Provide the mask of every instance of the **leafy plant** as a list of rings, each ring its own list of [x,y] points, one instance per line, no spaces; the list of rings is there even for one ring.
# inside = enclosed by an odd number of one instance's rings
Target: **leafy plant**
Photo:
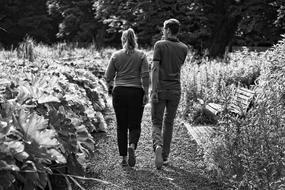
[[[91,133],[95,131],[106,130],[106,125],[104,117],[102,113],[106,110],[106,90],[103,81],[97,78],[95,71],[91,73],[88,65],[78,62],[78,64],[72,64],[48,60],[40,54],[34,62],[28,62],[15,65],[15,62],[9,60],[6,64],[0,66],[6,72],[0,76],[0,139],[1,143],[0,148],[0,176],[1,184],[0,188],[8,189],[9,188],[44,189],[47,185],[54,186],[59,181],[53,181],[61,176],[65,184],[70,187],[70,180],[79,186],[77,181],[67,174],[83,176],[84,172],[83,160],[93,155],[94,149],[94,141]],[[74,59],[70,57],[71,63]],[[38,48],[36,52],[41,52]],[[42,58],[47,60],[38,60]]]
[[[278,189],[282,187],[281,183],[285,175],[285,149],[284,138],[285,134],[284,115],[284,84],[285,80],[284,69],[285,56],[281,52],[285,51],[285,42],[283,39],[273,48],[265,53],[262,59],[264,64],[261,68],[261,74],[255,87],[256,97],[252,107],[247,114],[245,118],[237,118],[232,116],[227,112],[221,117],[216,137],[209,141],[204,157],[207,165],[217,173],[219,173],[219,179],[225,182],[233,188],[240,189]]]

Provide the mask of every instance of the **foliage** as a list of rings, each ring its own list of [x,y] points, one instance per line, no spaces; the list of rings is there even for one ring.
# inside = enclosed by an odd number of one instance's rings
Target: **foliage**
[[[253,105],[245,117],[241,118],[233,115],[226,111],[219,117],[219,122],[216,128],[215,136],[212,137],[205,147],[204,158],[207,166],[213,177],[223,183],[231,189],[284,189],[285,164],[284,160],[285,156],[284,141],[285,130],[284,123],[284,78],[284,64],[285,58],[282,52],[285,50],[285,41],[282,40],[270,50],[263,54],[249,54],[245,53],[234,55],[230,61],[229,68],[222,71],[231,70],[234,72],[228,72],[229,76],[240,72],[234,69],[252,72],[247,68],[254,65],[259,67],[258,71],[259,77],[251,88],[256,92],[256,94]],[[226,77],[222,79],[221,91],[208,89],[215,85],[206,85],[203,86],[190,84],[185,83],[190,86],[197,86],[202,89],[201,94],[197,93],[200,96],[207,97],[210,91],[211,101],[215,100],[219,100],[221,104],[228,105],[231,95],[236,87],[227,84]],[[239,67],[234,60],[239,56],[238,61],[248,63]],[[190,98],[193,91],[189,89],[188,98]],[[192,103],[196,101],[184,100],[183,101]],[[204,81],[197,77],[197,81]],[[222,76],[226,76],[221,72]],[[186,94],[188,89],[185,89]]]
[[[183,67],[181,73],[182,92],[181,105],[178,112],[186,119],[193,121],[194,112],[197,112],[198,99],[202,99],[205,104],[212,102],[221,104],[224,100],[223,93],[228,92],[232,92],[235,86],[243,86],[251,89],[257,82],[258,77],[260,76],[261,68],[264,62],[259,53],[253,52],[249,52],[246,48],[242,51],[233,53],[229,55],[229,60],[225,62],[221,60],[210,60],[205,57],[203,58],[201,63],[199,64],[193,59],[193,55],[189,54]]]
[[[280,0],[254,0],[250,1],[240,0],[216,0],[212,1],[190,0],[146,0],[142,1],[134,0],[122,0],[118,1],[104,0],[79,0],[81,1],[67,0],[14,1],[4,0],[0,9],[0,35],[3,36],[0,41],[5,47],[18,44],[27,35],[31,36],[35,41],[49,43],[62,41],[73,42],[78,42],[86,47],[86,43],[92,43],[97,48],[111,45],[115,47],[120,46],[120,34],[121,30],[132,26],[138,34],[139,44],[146,47],[152,46],[154,42],[161,38],[161,29],[164,20],[171,18],[177,18],[181,23],[181,33],[179,37],[182,41],[192,46],[199,55],[206,54],[211,57],[223,57],[225,53],[234,45],[243,46],[270,46],[275,43],[280,39],[280,34],[284,32],[284,3]]]
[[[0,30],[1,39],[1,43],[6,46],[12,45],[17,45],[17,43],[21,42],[27,34],[33,37],[37,41],[45,42],[46,43],[50,43],[55,40],[55,36],[57,29],[54,24],[55,20],[48,15],[46,5],[46,0],[42,0],[34,1],[30,0],[24,1],[14,1],[4,0],[1,1],[0,14],[0,26],[5,30]]]
[[[96,17],[104,23],[108,24],[108,32],[116,32],[129,27],[135,27],[141,44],[152,44],[160,38],[161,28],[164,20],[174,17],[178,19],[182,24],[182,28],[180,38],[182,41],[192,45],[196,51],[202,54],[207,50],[209,57],[223,57],[227,46],[231,47],[232,44],[239,45],[269,45],[275,43],[279,38],[280,30],[273,25],[277,17],[277,12],[278,6],[274,6],[275,1],[271,0],[265,2],[260,0],[248,1],[238,1],[230,0],[224,1],[220,0],[210,1],[202,1],[194,0],[188,1],[184,0],[168,1],[137,1],[133,0],[125,1],[118,1],[114,2],[109,0],[101,0],[94,3],[96,10]]]
[[[282,0],[278,0],[276,1],[275,1],[273,5],[277,7],[278,8],[277,13],[278,11],[278,16],[275,22],[275,23],[277,26],[282,28],[284,32],[285,27],[284,29],[285,25],[285,5],[283,1]]]
[[[47,2],[50,15],[61,18],[61,22],[59,24],[59,32],[57,33],[57,37],[63,39],[70,41],[91,42],[97,40],[96,34],[98,30],[102,26],[94,17],[94,11],[92,8],[93,0],[82,0],[78,1],[64,0],[65,1],[59,0],[48,0]]]
[[[230,47],[233,45],[252,46],[269,46],[277,42],[280,37],[281,32],[278,28],[274,27],[274,23],[277,18],[277,7],[272,5],[275,1],[271,0],[267,1],[255,0],[251,1],[235,0],[230,0],[224,1],[220,0],[210,1],[203,1],[195,0],[194,3],[196,7],[195,12],[205,17],[204,26],[206,28],[207,32],[204,38],[203,43],[202,50],[206,50],[210,57],[223,57],[227,46]]]
[[[25,57],[18,61],[14,52],[15,61],[12,57],[7,57],[2,59],[1,69],[5,72],[0,75],[0,139],[1,143],[0,148],[1,155],[0,160],[0,177],[2,182],[0,188],[31,189],[39,188],[44,189],[51,179],[51,175],[58,171],[58,167],[65,167],[68,174],[79,175],[84,175],[84,169],[80,162],[85,158],[92,155],[94,151],[94,141],[91,133],[98,131],[106,131],[106,125],[103,114],[107,110],[106,99],[107,90],[103,82],[96,75],[101,76],[101,72],[95,73],[101,68],[92,69],[96,64],[92,65],[82,64],[70,57],[64,59],[69,61],[41,60],[43,56],[39,54],[37,47],[33,47],[33,51],[38,54],[33,62],[29,62]]]

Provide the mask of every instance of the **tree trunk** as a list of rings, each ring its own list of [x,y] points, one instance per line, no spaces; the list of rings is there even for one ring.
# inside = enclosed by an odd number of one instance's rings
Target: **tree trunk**
[[[226,48],[231,42],[234,37],[236,31],[238,27],[238,23],[239,23],[241,19],[241,15],[234,11],[238,11],[240,9],[238,8],[242,3],[242,1],[224,0],[215,0],[212,9],[214,15],[216,15],[216,18],[212,20],[213,22],[212,39],[209,45],[209,56],[212,58],[216,58],[218,57],[223,58]]]
[[[101,28],[97,30],[95,38],[96,47],[99,51],[103,46],[104,48],[104,43],[105,35],[106,31],[104,27]]]
[[[213,34],[212,43],[210,44],[209,51],[209,55],[211,58],[215,58],[219,57],[221,58],[223,57],[227,46],[230,45],[231,42],[234,37],[235,33],[237,29],[238,24],[240,20],[238,17],[225,17],[220,23],[215,26],[217,26],[214,33]]]

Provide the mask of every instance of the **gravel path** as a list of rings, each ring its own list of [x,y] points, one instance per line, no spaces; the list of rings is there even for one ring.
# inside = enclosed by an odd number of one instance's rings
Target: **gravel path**
[[[144,112],[142,127],[142,132],[136,153],[137,161],[135,168],[126,167],[124,168],[120,165],[121,159],[118,155],[118,150],[116,140],[116,122],[114,114],[112,112],[107,116],[108,132],[104,134],[95,134],[96,146],[95,156],[87,162],[87,177],[97,178],[111,183],[110,185],[92,181],[86,181],[83,185],[87,190],[108,189],[123,189],[138,190],[142,189],[153,190],[162,190],[166,189],[177,190],[187,189],[192,190],[212,190],[221,189],[215,183],[211,183],[203,169],[203,163],[201,154],[198,153],[196,144],[187,133],[187,131],[183,125],[179,125],[179,120],[175,120],[173,139],[171,147],[170,163],[169,166],[163,166],[162,170],[156,170],[154,163],[154,155],[152,147],[150,113],[150,106],[147,105]]]

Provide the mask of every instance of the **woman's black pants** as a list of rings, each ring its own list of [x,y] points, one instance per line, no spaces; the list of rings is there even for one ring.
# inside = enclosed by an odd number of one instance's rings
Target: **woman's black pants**
[[[144,92],[142,88],[130,87],[115,87],[113,91],[113,106],[115,111],[117,123],[117,138],[120,156],[127,156],[127,152],[128,144],[135,144],[135,150],[140,137],[141,131],[141,122],[144,108],[143,103],[143,98]]]

